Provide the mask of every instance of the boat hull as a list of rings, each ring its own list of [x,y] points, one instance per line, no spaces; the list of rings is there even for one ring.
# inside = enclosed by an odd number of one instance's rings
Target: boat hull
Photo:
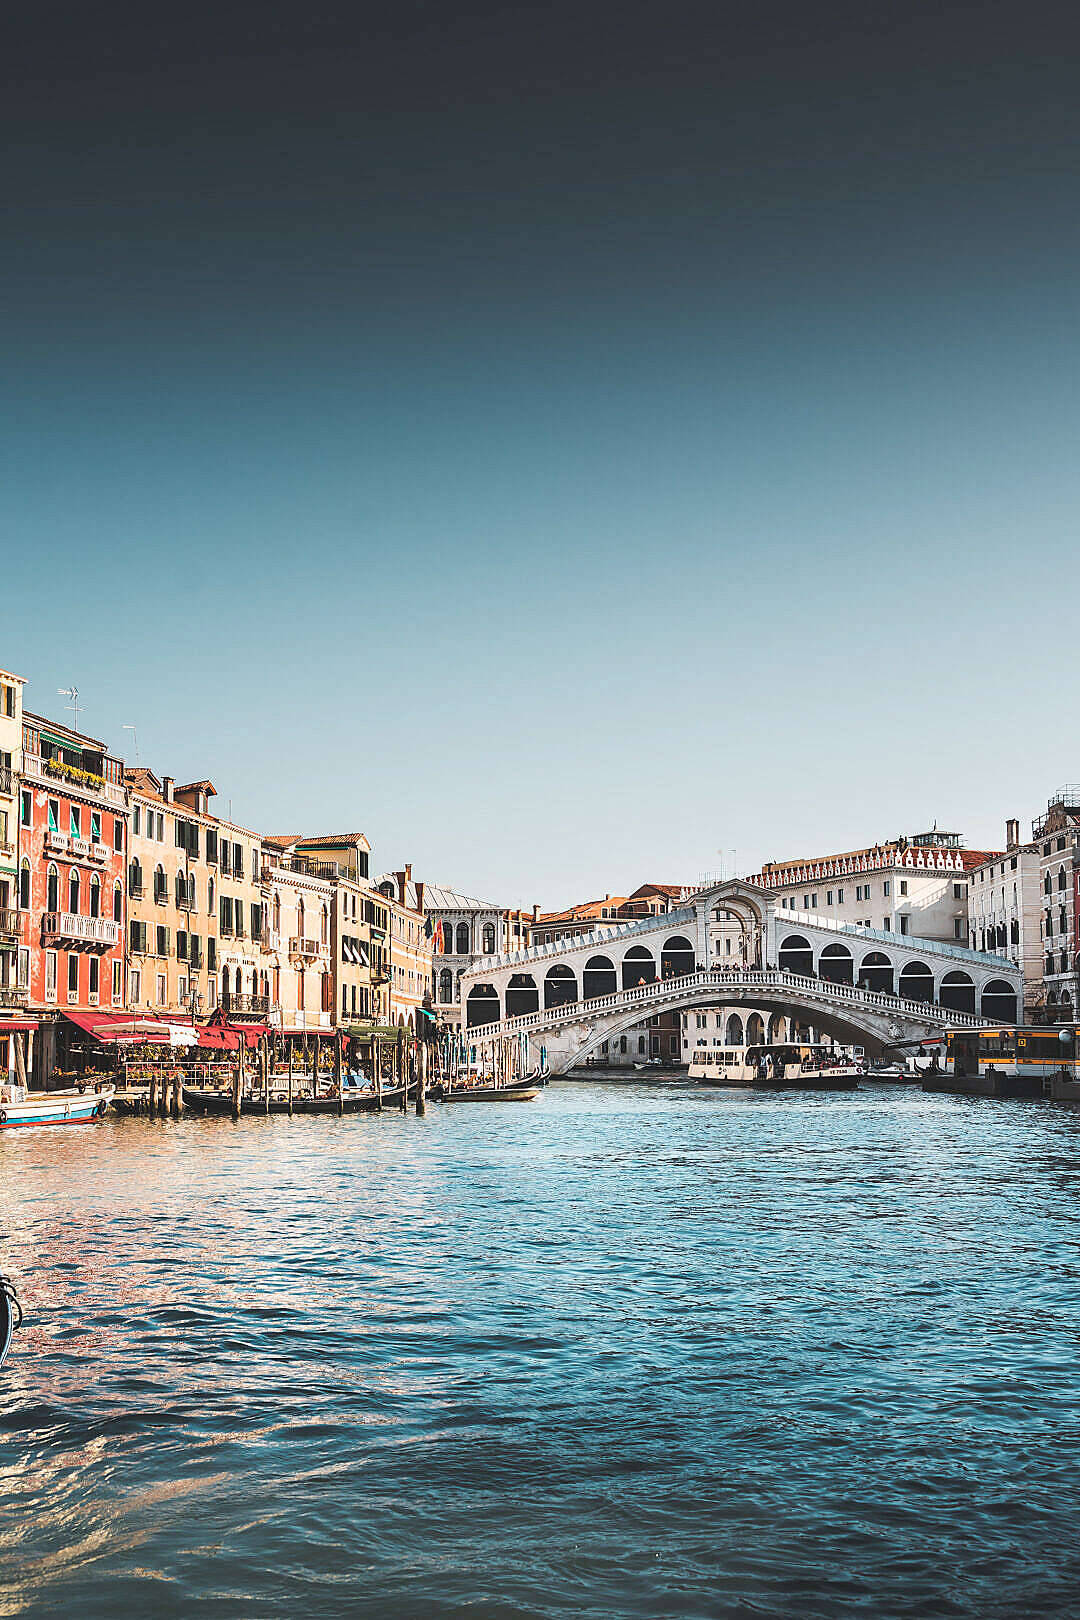
[[[107,1110],[112,1093],[88,1092],[84,1094],[62,1092],[58,1093],[32,1093],[20,1100],[0,1100],[0,1130],[49,1125],[84,1124],[96,1122]]]
[[[533,1100],[539,1096],[541,1087],[534,1085],[529,1086],[485,1087],[443,1089],[431,1092],[435,1100],[450,1101],[500,1101],[504,1102]]]

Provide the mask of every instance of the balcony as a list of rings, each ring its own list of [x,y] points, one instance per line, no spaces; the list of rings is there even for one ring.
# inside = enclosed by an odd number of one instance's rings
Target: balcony
[[[120,927],[115,921],[106,918],[83,916],[70,913],[52,912],[43,916],[42,929],[44,939],[72,945],[104,949],[115,947],[119,943]]]
[[[318,958],[320,947],[318,940],[292,936],[289,940],[289,950],[288,954],[292,957],[299,957],[306,960],[313,960]]]
[[[221,993],[219,1003],[221,1010],[228,1012],[266,1015],[272,1009],[269,996],[247,993],[226,992]]]
[[[94,861],[104,864],[108,859],[110,851],[106,845],[99,841],[97,842],[92,842],[89,847],[89,858]]]
[[[12,795],[14,791],[14,776],[12,770],[8,767],[0,767],[0,794],[8,796]]]
[[[49,760],[24,749],[22,756],[22,773],[25,778],[38,780],[49,785],[56,781],[66,781],[80,791],[94,793],[107,802],[122,810],[126,808],[125,789],[118,784],[106,780],[98,774]]]
[[[50,829],[46,834],[45,841],[46,852],[64,854],[68,853],[69,841],[67,836],[55,830]]]
[[[19,913],[16,909],[0,908],[0,944],[7,942],[13,945],[18,943],[20,935]]]
[[[28,995],[28,988],[8,985],[0,987],[0,1008],[10,1009],[23,1007],[26,1003]]]
[[[197,909],[197,901],[195,896],[177,895],[175,903],[178,908],[189,911]]]
[[[128,887],[128,894],[131,899],[142,899],[144,894],[144,885],[140,882],[134,882],[129,880]]]

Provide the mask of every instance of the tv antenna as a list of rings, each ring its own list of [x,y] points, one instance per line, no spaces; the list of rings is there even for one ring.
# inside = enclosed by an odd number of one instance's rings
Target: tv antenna
[[[137,727],[133,724],[122,724],[121,729],[132,731],[135,751],[136,765],[140,766],[139,748],[137,738]]]
[[[64,707],[73,710],[73,728],[77,733],[79,725],[79,695],[77,687],[73,686],[68,689],[58,689],[57,695],[61,695],[71,699],[71,703]]]

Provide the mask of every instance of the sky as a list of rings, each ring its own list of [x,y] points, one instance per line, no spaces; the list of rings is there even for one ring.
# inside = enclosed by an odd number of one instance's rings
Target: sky
[[[978,848],[1000,848],[1004,817],[1037,815],[1053,788],[1080,774],[1072,728],[1080,690],[1073,629],[1080,477],[1080,178],[1075,26],[1062,8],[1033,5],[578,5],[263,4],[210,9],[39,5],[7,20],[0,55],[0,112],[6,208],[0,231],[0,573],[6,605],[0,664],[28,678],[28,707],[70,721],[58,688],[79,687],[83,728],[162,775],[214,779],[219,809],[260,831],[365,830],[379,871],[411,862],[416,876],[506,903],[544,906],[854,847],[939,824]]]

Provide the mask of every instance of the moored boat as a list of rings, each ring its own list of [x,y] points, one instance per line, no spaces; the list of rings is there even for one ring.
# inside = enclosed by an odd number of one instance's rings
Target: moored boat
[[[22,1313],[14,1286],[10,1280],[0,1275],[0,1367],[2,1367],[10,1347],[13,1331],[22,1323]]]
[[[448,1087],[440,1083],[433,1087],[430,1094],[434,1100],[457,1101],[481,1100],[486,1101],[524,1101],[533,1100],[540,1095],[541,1086],[525,1083],[500,1087],[488,1086],[462,1086]]]
[[[111,1084],[100,1084],[92,1089],[72,1089],[47,1092],[30,1091],[27,1087],[16,1083],[0,1084],[0,1130],[27,1126],[89,1123],[105,1115],[115,1089]]]

